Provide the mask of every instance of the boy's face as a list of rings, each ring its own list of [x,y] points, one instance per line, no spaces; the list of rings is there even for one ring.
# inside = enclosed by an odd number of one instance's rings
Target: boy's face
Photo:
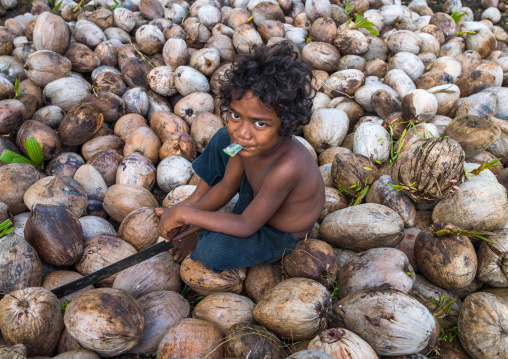
[[[281,125],[281,121],[273,108],[266,107],[253,92],[248,92],[239,100],[233,99],[230,105],[230,112],[228,116],[227,129],[232,141],[240,144],[244,148],[237,154],[242,157],[251,157],[267,155],[273,151],[281,142],[283,138],[279,134],[279,129]]]

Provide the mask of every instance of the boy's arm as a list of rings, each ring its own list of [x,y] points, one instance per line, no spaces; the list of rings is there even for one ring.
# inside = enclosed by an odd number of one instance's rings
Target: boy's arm
[[[297,176],[294,168],[294,164],[287,163],[272,170],[266,175],[258,194],[242,214],[221,213],[204,211],[196,208],[185,206],[181,207],[178,212],[171,216],[172,223],[171,226],[175,227],[184,224],[197,226],[211,231],[224,233],[232,236],[241,237],[247,237],[253,234],[266,224],[280,207],[296,184]],[[165,232],[160,235],[164,236]]]

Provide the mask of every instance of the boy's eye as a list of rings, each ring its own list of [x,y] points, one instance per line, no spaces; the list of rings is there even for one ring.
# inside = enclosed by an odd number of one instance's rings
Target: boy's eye
[[[237,114],[233,112],[231,112],[231,117],[234,119],[240,119],[240,116]]]
[[[257,127],[265,127],[266,125],[266,124],[260,121],[256,121],[255,124]]]

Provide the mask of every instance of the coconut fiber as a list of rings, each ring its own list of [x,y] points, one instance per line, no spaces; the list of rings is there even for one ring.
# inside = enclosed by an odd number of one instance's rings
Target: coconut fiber
[[[252,236],[240,238],[216,232],[204,231],[198,238],[197,248],[190,255],[191,260],[199,260],[209,269],[217,273],[226,270],[249,267],[263,263],[272,263],[281,259],[285,251],[289,252],[295,246],[299,239],[290,234],[282,232],[265,224]],[[223,178],[228,161],[230,157],[221,150],[230,145],[231,139],[225,126],[213,136],[203,152],[192,164],[193,169],[200,178],[210,186],[214,186]],[[253,199],[253,191],[244,172],[242,179],[239,194],[239,198],[232,212],[241,215]]]

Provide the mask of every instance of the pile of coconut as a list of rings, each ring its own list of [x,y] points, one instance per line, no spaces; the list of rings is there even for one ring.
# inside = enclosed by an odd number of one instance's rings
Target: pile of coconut
[[[508,160],[508,89],[504,86],[508,72],[508,34],[497,24],[507,4],[493,0],[481,1],[486,9],[478,22],[460,0],[446,0],[441,12],[433,13],[424,0],[413,0],[407,7],[391,0],[305,0],[124,0],[83,0],[34,0],[31,13],[9,19],[0,32],[0,154],[7,150],[32,158],[28,144],[35,139],[43,149],[38,162],[0,164],[0,222],[11,219],[15,230],[0,239],[0,358],[132,358],[150,356],[157,359],[240,358],[508,358],[508,169],[503,169]],[[279,262],[217,273],[188,258],[178,265],[169,253],[163,253],[60,300],[50,291],[158,243],[158,220],[153,208],[173,206],[190,196],[198,180],[190,165],[225,122],[217,106],[219,79],[237,54],[247,53],[251,45],[290,40],[303,61],[313,67],[315,95],[311,123],[296,137],[318,162],[326,185],[326,202],[312,236],[302,241]],[[15,6],[17,0],[0,0],[4,8]],[[235,198],[222,210],[231,212]]]

